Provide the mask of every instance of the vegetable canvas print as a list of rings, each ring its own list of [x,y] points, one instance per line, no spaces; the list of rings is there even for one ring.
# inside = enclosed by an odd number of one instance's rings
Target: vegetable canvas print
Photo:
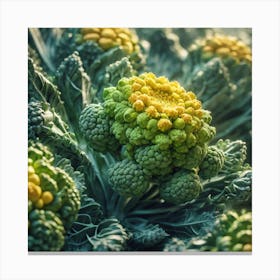
[[[252,252],[252,58],[252,30],[247,28],[139,28],[83,27],[79,28],[29,28],[28,33],[28,252],[35,252],[170,252],[192,253],[197,252]]]

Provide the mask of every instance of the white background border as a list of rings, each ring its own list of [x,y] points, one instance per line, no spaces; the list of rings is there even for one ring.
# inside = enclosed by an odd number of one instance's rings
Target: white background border
[[[0,212],[1,216],[0,251],[0,280],[17,279],[113,279],[117,280],[136,279],[172,280],[179,279],[244,279],[265,280],[280,279],[279,236],[279,172],[279,76],[279,1],[261,1],[123,1],[12,1],[1,1],[1,104],[1,175]],[[253,27],[253,255],[170,255],[49,255],[31,256],[27,254],[27,229],[26,185],[27,179],[26,159],[27,151],[27,27],[71,27],[73,26],[162,27]]]

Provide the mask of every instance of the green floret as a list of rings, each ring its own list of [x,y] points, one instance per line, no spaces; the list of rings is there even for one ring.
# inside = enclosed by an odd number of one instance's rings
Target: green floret
[[[184,150],[185,146],[179,146],[172,155],[173,157],[173,162],[176,167],[182,167],[186,169],[190,170],[199,166],[205,156],[207,151],[207,147],[206,145],[202,146],[197,145],[192,148],[188,150],[189,149]]]
[[[147,175],[165,175],[171,173],[172,171],[171,162],[172,164],[172,155],[170,151],[168,150],[160,150],[160,149],[157,145],[153,145],[151,146],[147,146],[141,147],[136,149],[134,154],[136,162],[141,165],[144,171]]]
[[[103,106],[100,104],[91,104],[84,108],[80,116],[79,123],[80,130],[86,139],[92,146],[94,150],[102,152],[109,151],[114,151],[120,146],[115,138],[111,133],[111,124],[109,119],[104,110]]]
[[[37,138],[35,137],[38,136],[42,130],[43,125],[47,122],[52,121],[53,117],[52,113],[49,111],[45,111],[43,107],[43,103],[39,101],[33,100],[28,103],[28,138],[31,139]]]
[[[209,146],[207,152],[207,153],[199,168],[200,168],[199,172],[199,176],[203,178],[204,179],[209,179],[212,177],[216,176],[218,173],[222,168],[225,160],[223,151],[218,148],[215,146]]]
[[[160,194],[163,199],[168,202],[175,204],[179,204],[191,201],[196,198],[197,198],[199,194],[202,190],[202,186],[199,177],[195,171],[196,170],[181,170],[176,173],[168,180],[164,182],[160,188]]]
[[[74,181],[66,171],[58,167],[54,166],[54,157],[47,147],[39,143],[30,143],[30,146],[28,150],[28,198],[32,203],[33,208],[40,209],[49,210],[55,213],[62,221],[65,228],[68,229],[76,219],[80,206],[80,193]]]
[[[194,238],[187,243],[187,248],[202,251],[252,251],[252,212],[244,209],[240,211],[229,210],[220,216],[216,222],[212,231],[205,236],[201,238]]]
[[[132,196],[139,196],[143,195],[149,186],[149,182],[143,170],[140,165],[132,161],[126,159],[117,163],[112,167],[108,171],[109,178],[113,189],[119,193],[120,195],[129,197]]]
[[[52,212],[53,211],[35,209],[29,213],[28,220],[29,218],[28,237],[28,251],[60,251],[64,244],[64,236],[65,232],[63,224],[59,217]]]

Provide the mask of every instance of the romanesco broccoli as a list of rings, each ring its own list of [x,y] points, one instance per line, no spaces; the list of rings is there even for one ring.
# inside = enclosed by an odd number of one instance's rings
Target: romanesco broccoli
[[[104,105],[105,111],[112,121],[112,132],[121,144],[129,147],[127,150],[134,159],[145,169],[152,170],[156,166],[155,160],[149,159],[149,163],[139,158],[139,154],[144,155],[149,151],[150,155],[152,150],[157,151],[157,158],[166,156],[165,163],[165,170],[168,165],[190,169],[197,167],[200,163],[205,155],[205,146],[215,135],[215,128],[210,126],[211,118],[210,112],[202,109],[202,105],[193,92],[186,92],[177,81],[169,82],[167,78],[163,77],[157,77],[152,73],[145,73],[138,76],[134,76],[130,78],[122,78],[118,83],[116,87],[109,87],[104,90]],[[169,168],[169,172],[172,172],[172,168]]]

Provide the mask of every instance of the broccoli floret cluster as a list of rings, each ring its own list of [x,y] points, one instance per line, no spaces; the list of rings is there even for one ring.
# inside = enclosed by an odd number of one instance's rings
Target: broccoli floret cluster
[[[149,185],[149,181],[143,170],[140,165],[129,160],[125,158],[125,160],[118,162],[108,170],[109,179],[112,185],[114,190],[115,190],[119,193],[124,196],[136,196],[134,197],[141,196],[148,189]]]
[[[211,233],[209,233],[202,239],[193,238],[187,245],[189,250],[194,250],[199,246],[199,250],[208,251],[252,251],[252,212],[244,209],[240,211],[229,210],[222,214],[220,218],[216,222],[214,228]]]
[[[111,132],[111,122],[106,114],[105,114],[103,106],[99,104],[90,104],[83,110],[80,116],[79,121],[79,125],[81,133],[85,136],[86,140],[91,144],[94,150],[102,152],[109,151],[113,151],[118,149],[119,145],[117,141]]]
[[[42,224],[35,222],[35,217],[42,220],[47,220],[48,225],[53,227],[56,222],[60,227],[59,221],[61,221],[64,230],[69,229],[76,218],[80,207],[80,195],[79,191],[76,187],[74,180],[61,168],[54,166],[54,157],[47,147],[39,143],[32,142],[29,146],[28,153],[28,190],[29,212],[29,216],[33,219],[34,223],[31,223],[29,229],[29,240],[37,239],[41,239],[40,235]],[[53,250],[52,244],[44,243],[44,249]],[[39,247],[33,246],[34,242],[29,243],[29,250],[37,250]],[[53,223],[51,223],[52,217],[55,217]],[[62,242],[58,244],[63,244]]]
[[[202,190],[202,185],[200,179],[195,170],[180,170],[172,175],[171,179],[165,181],[160,187],[160,192],[161,196],[165,201],[170,202],[175,204],[179,204],[191,201],[198,197],[198,196]]]
[[[37,137],[40,133],[42,131],[42,127],[53,121],[53,115],[51,111],[46,108],[46,104],[40,101],[38,101],[34,99],[35,100],[31,100],[28,104],[28,137],[29,139],[33,139]]]
[[[216,176],[218,173],[222,168],[224,164],[224,160],[225,160],[223,151],[218,148],[216,147],[218,146],[209,146],[205,157],[200,165],[199,170],[199,176],[204,179],[209,179],[212,177]]]
[[[92,41],[97,43],[103,50],[107,50],[117,46],[120,46],[127,54],[131,54],[139,51],[138,38],[136,34],[132,30],[125,28],[81,28],[80,33],[81,31],[81,36],[80,41]]]
[[[135,161],[142,167],[145,174],[150,175],[148,176],[155,175],[161,175],[170,174],[172,171],[172,156],[170,151],[168,150],[162,150],[156,145],[152,145],[150,146],[146,146],[135,149]]]
[[[28,216],[28,249],[34,251],[58,251],[64,246],[64,241],[65,229],[61,220],[54,212],[47,210],[34,209]]]

